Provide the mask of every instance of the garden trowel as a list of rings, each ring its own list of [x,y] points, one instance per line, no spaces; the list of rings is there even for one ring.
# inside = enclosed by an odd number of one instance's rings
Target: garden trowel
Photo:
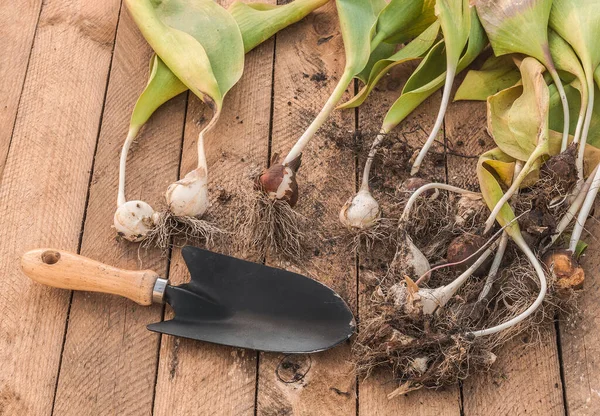
[[[174,287],[152,270],[129,271],[112,267],[76,254],[53,249],[36,249],[23,255],[21,262],[24,273],[37,282],[58,288],[108,293],[124,296],[142,305],[149,305],[155,302],[167,302],[175,312],[174,319],[148,325],[149,330],[171,335],[231,346],[258,350],[291,353],[304,353],[321,351],[332,347],[346,340],[353,334],[355,327],[354,317],[345,302],[331,289],[315,280],[295,273],[242,260],[186,245],[181,251],[191,275],[191,282]]]

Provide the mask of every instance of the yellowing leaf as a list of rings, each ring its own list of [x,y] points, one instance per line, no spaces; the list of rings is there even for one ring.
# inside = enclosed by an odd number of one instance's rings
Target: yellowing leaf
[[[133,128],[138,129],[147,121],[157,108],[172,98],[184,92],[188,89],[166,66],[158,56],[154,55],[151,59],[150,77],[146,87],[138,99],[135,105],[130,124]]]
[[[468,100],[485,101],[489,97],[507,88],[514,86],[521,80],[521,74],[510,56],[504,56],[500,57],[493,57],[487,61],[481,70],[470,70],[465,77],[454,97],[454,101]]]
[[[494,208],[504,195],[501,187],[493,173],[488,170],[485,165],[486,153],[480,157],[477,167],[477,174],[482,195],[487,205],[490,209]],[[511,223],[515,218],[514,212],[508,203],[504,203],[496,218],[499,224],[503,227],[509,226],[505,230],[511,237],[516,234],[520,234],[520,230],[517,222],[515,221]]]
[[[244,62],[244,43],[239,29],[233,17],[223,8],[210,0],[166,0],[157,3],[150,0],[125,0],[128,8],[136,24],[148,42],[167,67],[196,95],[209,105],[218,113],[222,104],[223,97],[242,75]]]
[[[231,4],[228,9],[237,23],[240,29],[244,43],[244,48],[246,53],[253,49],[279,31],[288,26],[299,21],[314,10],[326,4],[329,0],[298,0],[279,6],[262,3],[244,3],[238,0]]]
[[[521,53],[534,57],[544,63],[548,61],[549,55],[547,48],[547,32],[548,22],[553,0],[472,0],[482,24],[485,29],[495,54],[498,56],[513,53]]]
[[[543,76],[544,68],[535,58],[526,58],[522,63],[520,69],[524,85],[508,88],[495,95],[488,98],[488,129],[498,147],[510,156],[522,161],[526,161],[533,155],[537,148],[547,143],[548,129],[549,92]]]

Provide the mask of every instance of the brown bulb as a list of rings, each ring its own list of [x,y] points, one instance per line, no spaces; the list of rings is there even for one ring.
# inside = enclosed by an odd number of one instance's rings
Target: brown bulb
[[[576,260],[571,252],[567,250],[558,250],[547,253],[542,259],[542,260],[548,271],[554,274],[558,280],[556,285],[561,289],[582,289],[585,278],[585,273]]]
[[[480,236],[468,234],[464,234],[455,238],[448,247],[447,252],[447,263],[458,263],[468,258],[470,259],[457,265],[456,268],[461,272],[465,271],[478,260],[481,253],[473,255],[486,244],[487,240]],[[492,261],[492,257],[488,257],[488,259],[475,270],[474,275],[477,276],[483,276],[487,273]]]
[[[292,208],[296,205],[298,198],[298,187],[296,179],[296,173],[300,166],[301,162],[301,155],[288,164],[284,164],[278,163],[278,155],[275,153],[270,167],[262,172],[257,179],[256,183],[256,187],[264,192],[268,195],[270,199],[286,201]]]

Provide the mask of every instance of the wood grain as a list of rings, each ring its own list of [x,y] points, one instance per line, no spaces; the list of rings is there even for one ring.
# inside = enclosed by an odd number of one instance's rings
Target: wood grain
[[[98,414],[151,414],[159,336],[146,330],[145,325],[161,320],[161,306],[141,307],[128,300],[100,294],[74,293],[70,314],[56,399],[55,413],[65,415]],[[112,220],[116,205],[120,148],[127,133],[130,117],[136,100],[147,82],[149,63],[152,52],[130,18],[126,8],[122,7],[101,128],[82,239],[81,253],[117,267],[129,269],[149,268],[165,276],[167,261],[157,250],[139,250],[139,245],[117,239]],[[186,96],[184,94],[167,103],[157,111],[142,130],[129,155],[126,195],[129,199],[142,199],[158,209],[163,201],[166,186],[177,177],[182,136]]]
[[[354,254],[329,234],[338,225],[338,213],[344,202],[354,191],[354,158],[351,150],[335,144],[351,139],[355,120],[353,111],[334,113],[305,150],[298,176],[300,199],[295,209],[313,221],[323,235],[301,271],[270,256],[266,263],[301,272],[319,280],[332,287],[356,310],[356,275]],[[330,3],[277,37],[275,71],[272,153],[286,154],[321,109],[342,73],[344,64],[343,47],[334,1]],[[298,357],[269,354],[260,354],[257,415],[313,415],[317,414],[338,415],[355,414],[356,402],[355,378],[352,372],[349,345],[345,344],[327,352]]]
[[[116,268],[77,254],[50,248],[31,250],[21,257],[21,268],[27,276],[39,283],[53,287],[71,290],[106,293],[126,297],[141,305],[151,305],[154,286],[159,276],[153,270],[127,270]]]
[[[464,401],[463,406],[465,416],[485,414],[490,415],[521,414],[542,415],[564,415],[564,409],[555,331],[550,325],[542,329],[541,342],[530,343],[528,337],[522,336],[511,341],[498,352],[498,359],[489,373],[476,375],[467,379],[464,383],[463,392]],[[450,184],[471,189],[478,189],[475,172],[476,158],[469,159],[464,157],[478,155],[494,146],[492,140],[485,131],[486,119],[485,102],[457,102],[450,106],[445,120],[449,152],[448,159],[448,175]],[[455,89],[462,81],[464,73],[455,82]],[[452,152],[459,153],[464,156],[455,156]]]
[[[599,217],[597,213],[594,218],[589,218],[586,227],[589,234],[584,235],[582,239],[590,244],[581,262],[586,274],[584,289],[578,302],[580,313],[575,319],[564,319],[559,322],[563,365],[566,388],[567,410],[570,416],[590,416],[598,414],[600,407],[600,308],[598,302],[600,291],[600,277],[597,272],[600,268],[600,245],[596,236],[600,235]]]
[[[0,153],[0,177],[1,179],[9,148],[25,77],[31,54],[35,31],[38,21],[42,4],[42,0],[27,0],[19,3],[18,13],[15,13],[15,5],[11,2],[0,2],[0,38],[4,39],[0,61],[0,94],[3,104],[0,108]]]
[[[243,179],[253,167],[263,165],[267,159],[268,147],[274,42],[270,39],[246,55],[244,73],[240,81],[234,86],[225,99],[223,112],[217,125],[209,134],[205,141],[209,170],[209,190],[213,204],[209,212],[212,219],[219,225],[233,231],[231,220],[240,204],[240,187],[243,183]],[[161,344],[154,411],[154,415],[254,415],[256,376],[256,352],[172,337],[164,335]],[[185,130],[185,137],[180,177],[196,167],[196,142],[200,129],[211,117],[210,110],[195,97],[189,101]],[[170,280],[176,284],[189,281],[189,274],[178,249],[171,256]],[[209,248],[214,251],[223,252],[236,256],[241,255],[224,241]],[[172,318],[173,314],[169,307],[164,319]],[[231,1],[220,1],[225,7]]]
[[[43,7],[15,125],[15,129],[5,168],[0,197],[3,214],[0,219],[0,252],[3,260],[0,264],[3,286],[0,297],[0,312],[4,318],[0,321],[0,410],[7,415],[50,415],[59,365],[70,292],[44,287],[29,280],[19,270],[19,256],[27,250],[41,246],[50,246],[72,251],[77,251],[101,113],[103,105],[120,1],[93,2],[77,1],[68,2],[48,0]]]

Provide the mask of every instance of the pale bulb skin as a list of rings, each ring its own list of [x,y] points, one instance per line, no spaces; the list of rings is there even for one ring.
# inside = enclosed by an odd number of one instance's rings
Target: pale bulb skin
[[[198,217],[204,214],[210,205],[208,193],[208,177],[205,169],[201,168],[197,168],[189,173],[182,179],[170,185],[166,192],[165,198],[171,212],[176,216]]]
[[[342,224],[349,228],[362,229],[367,229],[373,227],[377,222],[382,214],[378,203],[372,196],[368,190],[361,190],[346,202],[340,211],[339,218]]]
[[[143,201],[136,200],[129,201],[119,206],[114,215],[114,226],[118,234],[122,237],[133,242],[138,242],[144,239],[148,233],[155,225],[154,218],[155,212],[151,206]]]

